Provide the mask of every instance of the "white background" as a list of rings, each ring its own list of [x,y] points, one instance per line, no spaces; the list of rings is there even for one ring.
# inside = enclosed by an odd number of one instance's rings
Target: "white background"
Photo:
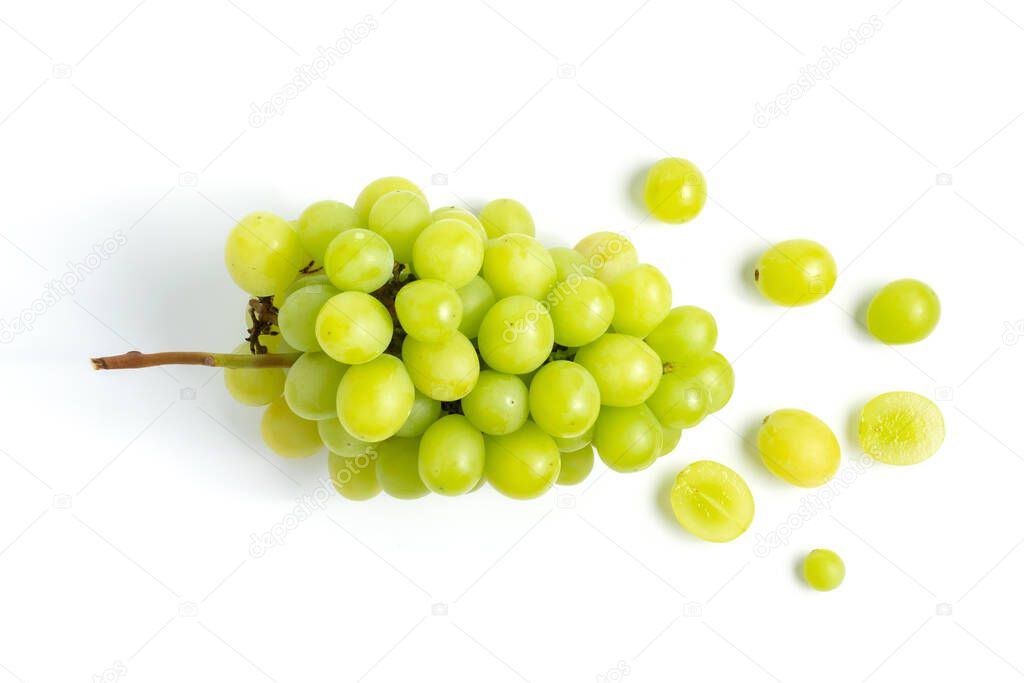
[[[1024,363],[1022,152],[1024,141],[1024,10],[1011,0],[796,3],[634,1],[617,3],[486,0],[274,3],[264,0],[0,3],[0,269],[3,281],[0,416],[0,681],[361,680],[569,681],[754,680],[799,681],[1016,680],[1024,675],[1021,618],[1024,512],[1020,385]],[[645,259],[669,272],[677,302],[705,306],[718,317],[721,351],[736,364],[736,394],[728,407],[685,435],[677,451],[642,473],[620,476],[598,464],[589,482],[526,502],[507,501],[488,488],[462,499],[347,501],[334,494],[294,526],[290,515],[323,494],[324,454],[297,463],[276,458],[258,440],[259,411],[232,404],[217,372],[192,367],[98,374],[87,357],[130,350],[228,350],[241,339],[243,299],[224,271],[221,246],[234,219],[257,208],[295,217],[306,204],[329,197],[351,202],[365,182],[391,173],[422,183],[433,204],[470,205],[509,195],[529,205],[545,243],[570,245],[597,228],[627,232]],[[852,424],[864,400],[890,390],[911,390],[939,399],[949,434],[938,456],[913,468],[863,467]],[[770,476],[747,445],[762,416],[783,406],[809,409],[832,425],[844,446],[843,470],[829,493],[795,489]],[[685,462],[716,459],[742,472],[758,502],[753,528],[731,545],[699,543],[671,519],[666,488]],[[770,240],[811,237],[830,247],[842,271],[833,293],[812,307],[786,311],[757,297],[748,266]],[[855,321],[875,288],[900,276],[931,282],[943,301],[943,322],[926,342],[896,349],[872,341]],[[667,154],[689,157],[706,171],[711,199],[697,221],[676,228],[649,221],[630,193],[639,171]],[[302,66],[363,22],[374,27],[325,74],[257,127],[250,108],[273,98]],[[829,547],[845,557],[849,576],[840,590],[822,595],[803,587],[795,571],[804,552]],[[882,27],[839,57],[829,79],[798,82],[802,72],[874,15]],[[754,113],[793,85],[798,94],[785,115],[755,126]],[[293,526],[268,548],[251,538]]]

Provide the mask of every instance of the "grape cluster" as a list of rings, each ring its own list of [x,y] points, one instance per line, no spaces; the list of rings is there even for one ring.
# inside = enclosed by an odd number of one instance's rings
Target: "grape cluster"
[[[536,498],[555,484],[578,484],[591,473],[595,452],[611,470],[640,471],[674,448],[682,433],[725,405],[733,392],[733,369],[715,350],[718,329],[711,313],[693,306],[672,307],[671,285],[656,267],[641,262],[631,241],[613,232],[592,233],[573,248],[546,248],[535,238],[534,220],[524,206],[511,198],[492,201],[477,214],[450,206],[431,211],[423,192],[409,180],[389,176],[370,183],[351,206],[332,200],[312,204],[293,222],[263,211],[246,216],[231,230],[225,250],[226,268],[236,284],[271,310],[271,324],[250,333],[258,342],[237,348],[301,354],[290,368],[233,368],[225,371],[225,383],[232,396],[246,405],[265,406],[261,431],[266,445],[283,457],[308,457],[327,447],[332,481],[345,498],[366,499],[382,490],[398,498],[469,493],[485,483],[512,498]],[[661,185],[661,213],[674,210]]]

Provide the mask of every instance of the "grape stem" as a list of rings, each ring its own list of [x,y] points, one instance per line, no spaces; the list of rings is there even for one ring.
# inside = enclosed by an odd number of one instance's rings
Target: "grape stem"
[[[258,354],[230,354],[199,352],[177,352],[143,353],[136,351],[131,351],[120,355],[92,358],[91,362],[94,370],[109,370],[134,369],[167,365],[199,365],[232,369],[245,368],[287,368],[294,364],[302,354],[296,353],[274,354],[270,353]]]

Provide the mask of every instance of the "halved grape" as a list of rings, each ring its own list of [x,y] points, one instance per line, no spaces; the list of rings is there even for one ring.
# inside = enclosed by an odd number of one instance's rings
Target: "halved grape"
[[[699,538],[714,542],[725,542],[733,540],[748,529],[754,517],[754,500],[746,483],[739,474],[726,466],[716,462],[704,460],[691,463],[679,473],[671,492],[671,503],[675,516],[681,525]]]
[[[934,455],[942,445],[945,435],[944,419],[938,407],[928,398],[912,392],[890,392],[878,396],[869,401],[862,410],[859,425],[859,435],[861,446],[867,454],[880,462],[896,465],[910,465],[920,463]]]
[[[822,421],[806,411],[795,409],[784,409],[776,411],[765,418],[757,436],[757,445],[763,462],[773,474],[794,485],[804,487],[815,487],[826,483],[837,472],[840,461],[840,447],[832,430]]]
[[[476,384],[470,393],[463,398],[461,403],[464,414],[476,428],[487,434],[498,435],[514,432],[523,426],[529,415],[529,400],[527,387],[521,378],[515,375],[501,373],[491,370],[485,370],[480,373]]]
[[[540,428],[553,437],[564,438],[577,437],[585,433],[594,425],[601,408],[601,397],[596,381],[584,367],[571,361],[560,360],[545,364],[539,369],[530,385],[529,392],[530,413],[532,418]]]
[[[918,342],[929,336],[939,322],[941,307],[936,293],[925,283],[912,279],[903,279],[891,282],[882,288],[871,301],[867,310],[866,322],[870,333],[885,344],[902,344]]]
[[[244,217],[229,233],[225,247],[225,262],[229,275],[240,288],[255,296],[268,296],[284,290],[298,277],[300,271],[313,260],[302,246],[300,239],[292,224],[280,217],[268,212],[255,212]]]
[[[546,307],[536,300],[526,296],[513,296],[499,300],[485,315],[478,333],[478,341],[481,357],[492,369],[511,374],[524,374],[533,371],[547,359],[553,347],[554,333],[552,321]]]
[[[280,456],[290,458],[299,458],[312,456],[321,450],[323,444],[319,436],[316,422],[304,419],[295,414],[288,406],[283,397],[278,397],[266,408],[261,421],[261,435],[266,445]]]
[[[717,327],[714,317],[704,309],[694,306],[680,306],[672,309],[664,320],[646,336],[645,341],[659,356],[664,363],[682,363],[689,359],[712,352],[717,341]]]
[[[331,284],[310,284],[289,294],[278,310],[278,324],[282,335],[290,346],[300,351],[309,352],[322,350],[316,336],[316,320],[325,303],[340,292]]]
[[[557,272],[552,257],[544,247],[534,238],[524,234],[508,234],[489,241],[485,249],[481,275],[492,288],[498,298],[502,298],[517,295],[524,295],[542,301],[556,283]]]
[[[315,331],[318,342],[323,351],[339,362],[352,365],[367,362],[379,356],[389,346],[394,330],[391,315],[380,301],[363,292],[342,292],[329,299],[322,307],[317,317]]]
[[[559,473],[556,483],[560,485],[574,485],[583,482],[593,469],[594,461],[594,450],[591,444],[587,444],[573,451],[561,452],[561,464]]]
[[[457,332],[462,316],[462,301],[457,292],[449,283],[439,280],[422,279],[409,282],[400,289],[395,299],[395,308],[399,322],[408,335],[424,342],[441,342]]]
[[[535,228],[533,219],[526,207],[516,200],[504,198],[491,201],[481,209],[479,216],[480,221],[483,225],[489,238],[497,238],[507,234],[521,234],[531,236],[535,236]]]
[[[647,173],[644,190],[644,200],[649,213],[664,223],[680,224],[693,219],[701,210],[705,204],[707,193],[706,180],[698,167],[688,160],[680,158],[664,158],[655,163]]]
[[[452,414],[442,418],[429,427],[420,439],[418,464],[420,478],[430,490],[443,495],[455,496],[467,493],[474,489],[483,476],[485,459],[484,440],[480,432],[462,415]]]
[[[820,591],[829,591],[838,587],[845,578],[845,564],[838,554],[830,550],[824,549],[815,549],[806,556],[803,563],[803,573],[806,581],[814,589]]]
[[[825,247],[818,243],[807,239],[794,239],[777,243],[762,254],[754,270],[754,279],[757,287],[764,296],[775,303],[790,307],[808,305],[822,298],[832,290],[837,277],[837,269],[834,259]]]
[[[324,270],[333,285],[344,291],[372,292],[380,288],[392,278],[395,260],[391,247],[381,235],[366,229],[357,228],[348,230],[338,235],[328,246],[325,253]]]
[[[327,200],[314,203],[304,210],[297,221],[296,228],[300,242],[316,263],[323,264],[328,245],[340,233],[348,229],[366,227],[365,222],[353,208],[341,202]]]
[[[439,401],[454,401],[460,399],[470,392],[475,385],[479,374],[479,358],[471,342],[460,333],[456,332],[440,342],[422,342],[411,336],[407,336],[402,345],[402,356],[415,387],[428,396]]]
[[[426,227],[416,240],[413,247],[413,267],[418,277],[443,281],[455,288],[463,287],[475,277],[482,267],[484,255],[484,241],[473,227],[462,220],[451,218],[436,221]]]
[[[337,395],[338,387],[349,366],[339,363],[322,352],[304,353],[289,369],[284,391],[285,399],[292,411],[306,420],[323,420],[337,415]]]
[[[624,407],[603,406],[596,422],[593,443],[602,461],[610,468],[619,472],[633,472],[642,470],[650,466],[663,452],[663,436],[662,427],[654,415],[646,405],[641,404],[636,406]]]
[[[607,284],[611,283],[621,274],[638,264],[638,256],[635,248],[625,236],[612,232],[604,231],[591,234],[584,238],[575,246],[575,250],[581,253],[586,260],[586,267],[593,270],[594,276]]]
[[[330,451],[328,455],[328,471],[334,488],[345,498],[357,501],[368,500],[381,492],[381,486],[377,478],[375,453],[348,457]]]
[[[415,396],[414,386],[401,360],[393,356],[384,354],[367,363],[350,367],[343,376],[337,391],[337,407],[339,420],[344,428],[354,437],[367,442],[379,442],[395,434],[403,425],[411,412]]]
[[[656,353],[641,340],[627,335],[611,333],[602,336],[593,342],[579,349],[574,360],[587,369],[595,379],[600,390],[602,405],[625,407],[641,404],[653,394],[662,376],[663,366]]]
[[[615,302],[612,326],[618,332],[643,338],[652,332],[667,316],[671,308],[671,287],[666,277],[656,268],[648,264],[641,264],[624,272],[612,281],[609,288]]]
[[[354,208],[361,220],[363,226],[367,225],[369,215],[372,208],[380,198],[389,193],[398,190],[408,191],[417,195],[426,203],[426,198],[422,191],[416,184],[409,180],[401,177],[392,176],[377,179],[368,184],[360,193],[355,201]]]
[[[429,490],[420,478],[418,461],[420,439],[393,437],[377,445],[376,472],[377,478],[384,491],[390,496],[401,499],[413,499],[422,497],[428,494]]]
[[[534,423],[528,421],[517,431],[499,436],[485,435],[485,468],[487,480],[499,492],[511,498],[527,499],[536,497],[547,491],[557,479],[561,464],[560,454],[553,440]]]

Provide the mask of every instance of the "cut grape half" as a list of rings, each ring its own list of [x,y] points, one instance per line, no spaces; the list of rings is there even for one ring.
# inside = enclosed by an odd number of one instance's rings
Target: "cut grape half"
[[[942,444],[945,436],[944,418],[938,407],[928,398],[912,392],[890,392],[876,397],[868,402],[862,410],[859,425],[859,438],[864,451],[879,462],[896,465],[910,465],[922,462],[936,453]]]

